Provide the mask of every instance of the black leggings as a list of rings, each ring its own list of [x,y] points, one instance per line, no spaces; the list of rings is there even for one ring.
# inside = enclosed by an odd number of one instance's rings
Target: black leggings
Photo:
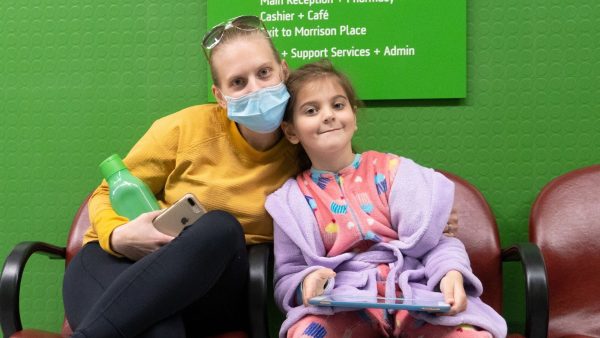
[[[243,231],[238,221],[228,213],[220,211],[211,211],[187,228],[170,243],[136,262],[107,254],[96,241],[86,244],[68,265],[65,275],[63,288],[64,304],[67,318],[74,331],[73,337],[201,337],[227,332],[247,329],[247,306],[248,260]]]

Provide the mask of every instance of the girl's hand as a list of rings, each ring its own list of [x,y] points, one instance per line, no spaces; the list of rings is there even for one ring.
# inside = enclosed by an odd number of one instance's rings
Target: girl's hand
[[[467,300],[466,293],[464,287],[463,281],[463,277],[461,273],[455,270],[451,270],[444,276],[440,282],[440,289],[444,296],[444,301],[452,306],[449,312],[442,314],[445,315],[454,315],[461,312],[465,310],[467,306]]]
[[[159,231],[152,225],[152,220],[163,211],[153,211],[142,214],[133,220],[113,230],[110,240],[111,248],[116,252],[134,261],[136,261],[153,252],[171,241],[174,237],[165,234]]]
[[[321,268],[312,272],[305,277],[302,283],[302,291],[303,303],[305,306],[309,306],[308,300],[313,297],[321,295],[324,293],[325,284],[327,283],[328,279],[333,277],[337,274],[334,271],[328,268]]]

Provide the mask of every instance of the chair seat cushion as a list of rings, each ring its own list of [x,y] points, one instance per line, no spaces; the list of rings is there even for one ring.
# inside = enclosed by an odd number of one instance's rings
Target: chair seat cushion
[[[17,332],[10,336],[10,338],[62,338],[64,337],[60,334],[46,331],[32,329],[28,329]]]
[[[63,336],[59,334],[50,332],[32,329],[27,329],[15,333],[9,338],[63,338]],[[219,335],[213,338],[248,338],[247,334],[241,331],[237,331],[235,332],[231,332]]]
[[[211,337],[212,338],[248,338],[248,336],[245,332],[241,331],[236,331],[234,332],[230,332],[226,333]]]

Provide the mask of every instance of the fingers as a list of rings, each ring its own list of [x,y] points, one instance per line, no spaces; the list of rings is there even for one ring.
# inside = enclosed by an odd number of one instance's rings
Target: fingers
[[[312,272],[305,277],[303,281],[302,292],[303,303],[305,306],[309,306],[308,300],[313,297],[321,295],[324,291],[324,287],[327,281],[331,278],[335,276],[335,272],[333,270],[326,268],[321,268]]]
[[[163,233],[155,229],[155,230],[157,233],[157,237],[156,241],[158,245],[158,246],[155,250],[166,244],[170,243],[174,238],[174,237]]]
[[[450,224],[447,224],[443,232],[445,236],[451,237],[455,237],[455,235],[454,226]]]
[[[445,276],[446,280],[442,280],[446,283],[440,284],[444,286],[441,290],[444,297],[444,301],[451,306],[450,310],[449,311],[445,313],[441,313],[440,315],[453,315],[457,313],[457,304],[455,300],[455,292],[453,282],[448,280]]]
[[[165,210],[155,210],[157,211],[152,211],[141,214],[138,218],[143,218],[143,219],[151,221],[163,212]]]
[[[462,274],[458,271],[452,270],[445,275],[440,282],[440,290],[444,297],[444,301],[450,305],[451,305],[450,311],[442,315],[454,315],[465,310],[467,305],[467,300],[466,293],[464,289],[463,280]]]
[[[451,212],[446,226],[444,230],[444,234],[447,236],[451,237],[455,237],[457,234],[459,226],[458,223],[458,215],[457,211],[453,208]]]
[[[458,313],[466,310],[467,304],[467,299],[463,284],[461,283],[460,285],[456,285],[455,289],[454,290],[454,305],[456,313]]]
[[[450,225],[451,224],[458,224],[458,214],[456,210],[454,209],[452,209],[449,220]]]
[[[466,310],[467,305],[467,301],[466,296],[464,293],[464,289],[460,288],[456,288],[453,298],[453,303],[447,303],[452,305],[451,306],[450,310],[446,313],[443,314],[445,315],[453,315],[457,314]],[[458,290],[458,289],[462,289],[463,291],[462,296]]]
[[[327,280],[330,278],[331,278],[335,277],[336,273],[331,269],[320,269],[319,271],[318,269],[320,276],[326,280]]]
[[[163,233],[158,230],[154,227],[151,227],[152,235],[153,238],[159,246],[155,250],[161,246],[166,244],[173,240],[174,237]],[[140,221],[147,222],[153,224],[154,219],[159,215],[166,209],[152,211],[144,213],[139,216]]]
[[[140,239],[147,237],[147,240],[156,244],[153,246],[151,252],[155,251],[162,246],[168,243],[174,239],[174,237],[161,232],[153,226],[153,220],[165,210],[159,210],[147,212],[142,214],[136,219],[138,226],[138,233],[137,238]],[[144,237],[144,233],[148,233]]]
[[[304,306],[309,306],[309,302],[308,304],[309,299],[310,299],[316,296],[314,290],[314,288],[306,286],[306,283],[303,289],[303,302]]]
[[[317,296],[316,288],[316,284],[317,282],[314,277],[315,276],[308,275],[305,279],[303,285],[302,293],[303,303],[305,306],[309,306],[309,302],[308,304],[309,299],[313,298],[313,297]]]
[[[444,277],[440,285],[440,288],[444,297],[444,301],[449,304],[453,305],[455,301],[454,296],[454,286],[452,281],[445,277]]]
[[[151,211],[140,215],[136,219],[125,224],[115,229],[111,235],[111,247],[118,253],[135,261],[155,251],[172,241],[174,237],[165,234],[157,230],[152,224],[152,220],[162,212],[160,211]]]
[[[445,227],[443,232],[444,234],[445,235],[449,237],[455,237],[457,233],[458,228],[458,224],[448,223],[447,224]]]

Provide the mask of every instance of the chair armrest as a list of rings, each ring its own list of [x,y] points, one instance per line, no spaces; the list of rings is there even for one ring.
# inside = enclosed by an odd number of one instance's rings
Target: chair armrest
[[[15,246],[5,261],[0,280],[0,304],[2,304],[0,312],[0,325],[3,331],[4,337],[9,337],[16,332],[22,330],[22,324],[20,316],[19,303],[19,298],[22,275],[26,264],[30,256],[35,253],[39,253],[48,256],[52,259],[65,259],[66,248],[56,246],[41,242],[22,242]]]
[[[273,253],[272,244],[263,243],[249,246],[248,250],[249,258],[248,310],[250,322],[250,329],[251,337],[256,338],[262,338],[269,337],[267,301],[269,296],[268,294],[268,279],[273,266]]]
[[[502,250],[502,261],[520,261],[525,275],[526,289],[526,313],[525,336],[531,338],[546,338],[548,329],[549,311],[548,288],[546,269],[543,257],[540,250],[535,244],[529,243],[520,243]]]

